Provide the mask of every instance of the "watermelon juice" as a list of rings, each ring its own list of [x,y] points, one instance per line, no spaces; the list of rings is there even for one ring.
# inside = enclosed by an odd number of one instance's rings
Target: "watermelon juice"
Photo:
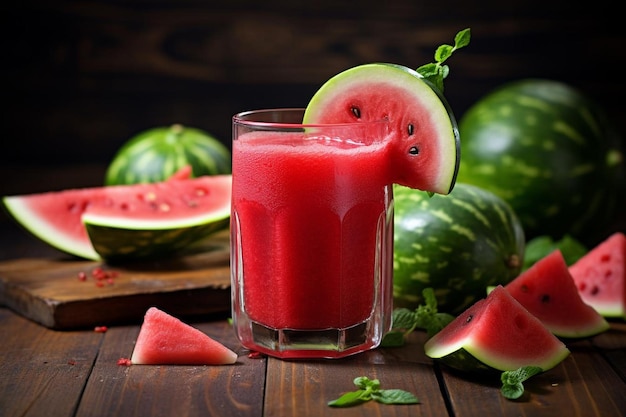
[[[388,182],[385,138],[386,124],[381,122],[310,128],[305,132],[294,125],[255,125],[254,121],[238,119],[237,115],[234,122],[233,159],[232,245],[233,317],[238,335],[245,347],[280,357],[340,357],[376,347],[390,326],[393,246],[393,203],[392,189]],[[296,118],[290,121],[301,120],[302,111],[286,110],[280,112]],[[244,117],[257,117],[253,112]]]

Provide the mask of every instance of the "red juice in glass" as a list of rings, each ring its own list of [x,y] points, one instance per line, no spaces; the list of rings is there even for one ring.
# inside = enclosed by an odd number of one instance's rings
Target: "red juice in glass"
[[[282,358],[341,357],[376,347],[390,325],[392,305],[393,210],[392,188],[388,180],[388,158],[385,140],[386,122],[304,127],[300,125],[302,110],[267,110],[234,116],[233,157],[232,247],[233,317],[238,336],[245,347]]]

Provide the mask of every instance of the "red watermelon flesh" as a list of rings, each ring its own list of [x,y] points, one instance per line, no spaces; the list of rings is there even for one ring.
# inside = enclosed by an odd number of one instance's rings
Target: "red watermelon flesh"
[[[476,302],[425,343],[424,348],[427,356],[445,361],[446,356],[454,354],[462,349],[479,361],[494,369],[504,371],[517,369],[522,366],[539,366],[545,371],[557,365],[569,354],[568,348],[535,317],[531,314],[499,284],[487,297]]]
[[[442,194],[448,194],[454,186],[460,160],[460,145],[456,120],[445,98],[415,71],[400,65],[385,63],[376,63],[353,67],[332,77],[317,91],[307,106],[304,117],[304,123],[347,123],[368,121],[387,120],[389,124],[389,135],[385,139],[388,164],[388,182]]]
[[[569,268],[579,293],[583,301],[591,306],[603,316],[626,319],[626,236],[618,231],[592,249]]]
[[[577,338],[593,336],[608,329],[610,325],[598,312],[584,302],[581,298],[561,252],[558,248],[538,261],[505,286],[507,291],[532,314],[538,318],[552,333],[559,337],[570,338]]]
[[[35,236],[54,247],[67,253],[84,258],[96,260],[100,258],[92,246],[85,227],[81,220],[85,212],[97,216],[105,216],[129,227],[140,229],[155,227],[157,222],[163,226],[172,226],[179,222],[186,224],[196,222],[213,221],[215,217],[224,217],[230,214],[230,192],[232,178],[229,174],[219,176],[206,176],[190,179],[174,179],[158,183],[111,186],[66,190],[26,195],[8,196],[3,198],[4,206],[18,223]]]
[[[136,342],[131,358],[131,364],[154,365],[219,365],[234,364],[237,359],[237,354],[199,330],[164,312],[155,307],[151,307],[147,311]]]

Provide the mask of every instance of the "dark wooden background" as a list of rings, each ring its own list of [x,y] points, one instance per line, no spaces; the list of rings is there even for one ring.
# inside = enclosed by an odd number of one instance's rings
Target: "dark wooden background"
[[[0,155],[0,194],[35,192],[71,186],[101,185],[103,169],[122,143],[138,132],[154,126],[180,123],[205,129],[229,145],[231,116],[238,111],[264,107],[305,106],[316,89],[333,74],[355,65],[375,61],[394,62],[414,67],[431,61],[436,45],[452,42],[455,32],[468,26],[472,29],[472,43],[450,59],[451,73],[446,82],[446,94],[459,119],[474,101],[504,82],[531,76],[562,80],[582,90],[605,107],[624,136],[626,115],[625,44],[622,14],[605,0],[581,3],[563,0],[412,0],[360,1],[232,0],[224,1],[192,0],[32,1],[11,2],[2,6],[1,38],[2,125]],[[84,168],[78,176],[76,166]]]

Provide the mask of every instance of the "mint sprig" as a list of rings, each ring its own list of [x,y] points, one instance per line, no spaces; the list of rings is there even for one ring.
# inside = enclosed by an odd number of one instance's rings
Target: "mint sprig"
[[[414,310],[410,310],[406,308],[398,308],[393,311],[392,322],[392,329],[382,338],[381,347],[394,347],[403,346],[408,335],[417,328],[426,330],[428,337],[431,337],[442,329],[455,318],[453,315],[438,312],[436,296],[433,289],[429,287],[424,289],[422,293],[424,300],[424,304],[420,305]]]
[[[368,401],[373,400],[380,403],[387,404],[415,404],[419,403],[419,399],[409,392],[398,389],[380,389],[380,380],[376,379],[372,380],[364,376],[354,378],[353,383],[359,388],[354,391],[348,392],[336,399],[328,402],[328,406],[335,407],[349,407],[361,404]]]
[[[470,44],[471,32],[470,28],[466,28],[466,29],[459,31],[454,38],[454,45],[442,44],[436,50],[434,56],[435,62],[423,65],[417,68],[417,72],[421,74],[426,79],[432,83],[441,93],[444,90],[443,81],[449,74],[449,67],[443,63],[457,50]]]
[[[512,371],[504,371],[501,375],[501,383],[502,381],[501,393],[505,398],[513,400],[520,398],[524,392],[524,387],[522,383],[531,377],[543,371],[539,366],[524,366]]]

